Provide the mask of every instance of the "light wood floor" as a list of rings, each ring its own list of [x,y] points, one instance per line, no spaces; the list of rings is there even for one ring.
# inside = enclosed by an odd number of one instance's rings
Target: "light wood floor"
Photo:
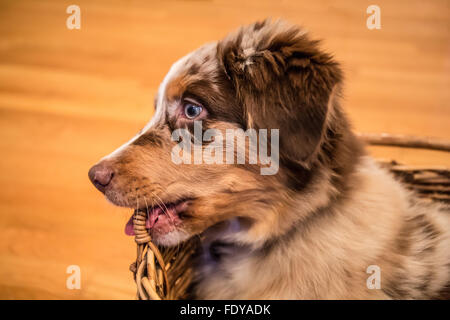
[[[134,297],[135,289],[128,267],[136,255],[133,239],[123,235],[123,227],[132,212],[110,206],[88,181],[87,172],[90,166],[134,135],[151,116],[153,95],[166,72],[175,60],[204,43],[221,37],[241,24],[268,17],[282,17],[306,27],[317,37],[325,39],[323,45],[341,61],[346,74],[345,105],[357,131],[404,133],[450,138],[450,26],[449,1],[375,1],[381,8],[382,29],[371,31],[366,28],[366,1],[118,1],[75,1],[81,7],[82,30],[67,30],[65,8],[74,1],[0,1],[0,298],[125,299]],[[374,148],[371,152],[380,157],[392,157],[410,164],[450,164],[450,156],[435,152]],[[82,290],[66,290],[66,267],[73,264],[81,266]]]

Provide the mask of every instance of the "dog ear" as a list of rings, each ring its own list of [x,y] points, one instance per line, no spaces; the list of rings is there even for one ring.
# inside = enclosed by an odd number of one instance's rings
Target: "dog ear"
[[[244,107],[244,117],[247,128],[264,129],[279,129],[280,139],[280,158],[296,162],[307,168],[314,162],[326,135],[327,127],[342,77],[338,64],[327,54],[320,52],[318,48],[318,41],[312,41],[298,28],[279,21],[273,24],[266,20],[240,29],[237,33],[230,35],[218,44],[218,56],[224,71],[234,86],[238,101]]]

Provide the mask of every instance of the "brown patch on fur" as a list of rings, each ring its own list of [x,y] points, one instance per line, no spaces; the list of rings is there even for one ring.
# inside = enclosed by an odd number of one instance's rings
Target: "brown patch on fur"
[[[401,257],[394,266],[394,270],[392,274],[388,274],[384,281],[383,291],[389,296],[395,299],[417,299],[432,298],[435,294],[432,288],[432,284],[437,277],[437,269],[432,265],[436,254],[441,255],[437,250],[439,239],[443,234],[425,213],[420,213],[405,220],[396,239],[396,244],[394,247],[395,252]],[[410,262],[414,263],[426,265],[426,269],[422,271],[408,271]],[[415,273],[411,275],[407,272]]]
[[[450,280],[437,294],[432,297],[432,299],[441,300],[450,300]],[[450,269],[450,265],[448,268]]]
[[[246,110],[246,114],[251,114],[251,124],[256,128],[280,129],[280,148],[284,149],[283,156],[291,161],[295,161],[307,166],[314,162],[321,145],[327,127],[326,123],[328,114],[335,103],[332,91],[340,83],[342,76],[338,65],[330,56],[320,51],[317,46],[318,41],[312,41],[296,27],[290,26],[285,27],[280,24],[273,27],[277,32],[267,34],[267,29],[272,28],[268,22],[262,22],[248,38],[249,27],[242,28],[236,33],[230,35],[218,44],[218,53],[226,73],[233,83],[239,100]],[[264,28],[265,32],[260,31]]]
[[[287,172],[292,189],[300,190],[309,182],[310,170],[320,170],[321,163],[334,169],[337,177],[350,172],[355,164],[352,160],[363,153],[361,145],[351,132],[347,121],[338,104],[338,100],[342,75],[338,65],[331,56],[318,50],[318,42],[311,40],[297,28],[292,26],[285,27],[280,24],[272,27],[278,32],[255,32],[252,37],[246,37],[252,27],[255,31],[272,28],[267,20],[254,26],[245,27],[221,41],[218,46],[218,54],[222,61],[222,66],[234,85],[239,103],[244,107],[247,127],[275,129],[280,129],[280,156],[283,167],[290,168]],[[253,42],[256,48],[248,53]]]
[[[133,140],[133,145],[142,146],[152,145],[160,147],[164,146],[163,145],[163,140],[159,134],[158,134],[154,131],[149,131],[141,135],[134,141]]]
[[[174,79],[168,83],[166,90],[166,97],[168,101],[172,101],[180,99],[183,93],[186,89],[186,87],[189,82],[187,79],[187,74],[183,74]]]

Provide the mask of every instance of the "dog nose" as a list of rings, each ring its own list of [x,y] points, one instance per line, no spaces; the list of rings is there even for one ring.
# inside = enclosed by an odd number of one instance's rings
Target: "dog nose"
[[[113,171],[109,165],[103,162],[100,163],[95,165],[89,170],[88,175],[91,181],[97,189],[103,193],[105,192],[105,190],[106,186],[110,183],[112,179],[114,174]]]

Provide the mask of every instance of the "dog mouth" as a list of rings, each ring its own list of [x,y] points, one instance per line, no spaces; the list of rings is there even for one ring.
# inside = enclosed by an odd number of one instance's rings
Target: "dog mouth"
[[[192,199],[183,199],[175,202],[159,204],[155,206],[137,209],[135,210],[145,213],[147,217],[145,226],[150,234],[156,233],[161,234],[166,234],[173,230],[183,222],[181,218],[188,208]],[[133,218],[134,212],[125,226],[125,234],[129,236],[135,236]]]

